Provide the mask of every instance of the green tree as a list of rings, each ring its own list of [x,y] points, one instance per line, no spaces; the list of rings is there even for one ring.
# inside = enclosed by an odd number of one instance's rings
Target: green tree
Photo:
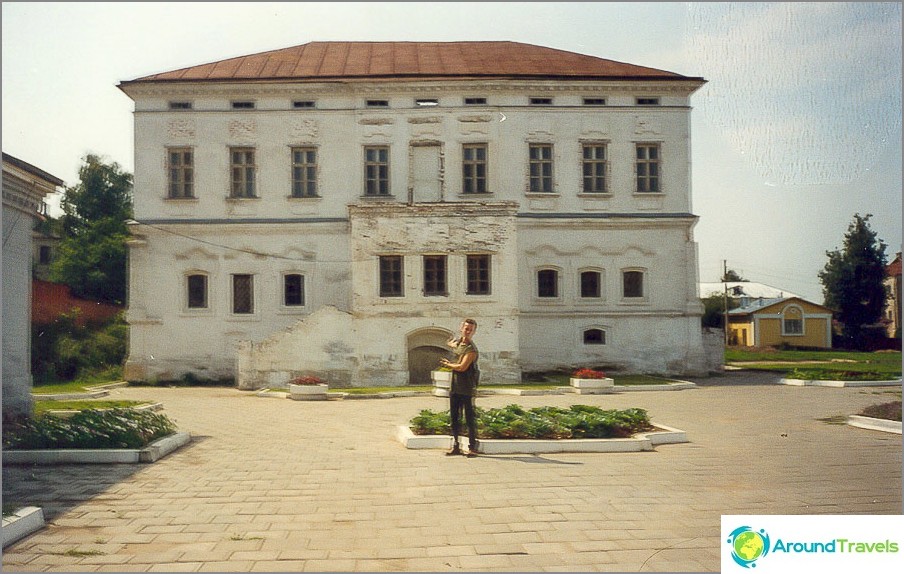
[[[876,323],[882,316],[886,300],[886,291],[883,284],[886,262],[885,245],[869,225],[870,214],[863,216],[856,214],[844,238],[843,250],[827,251],[828,262],[818,276],[822,282],[825,305],[835,312],[835,317],[842,325],[842,335],[856,344],[861,339],[865,327]]]
[[[99,155],[87,154],[79,171],[80,183],[66,189],[61,205],[65,214],[61,217],[62,238],[57,257],[51,268],[51,278],[69,286],[75,295],[90,299],[119,304],[125,303],[127,250],[126,244],[129,234],[126,223],[132,216],[132,175],[123,171],[118,163],[106,163]]]
[[[704,313],[701,319],[702,327],[717,328],[724,328],[724,313],[726,300],[724,294],[716,293],[702,299],[704,307]],[[728,297],[727,302],[729,310],[738,308],[740,305],[735,298]]]
[[[738,273],[734,270],[728,269],[723,276],[722,279],[723,282],[747,282],[748,280],[744,278]]]

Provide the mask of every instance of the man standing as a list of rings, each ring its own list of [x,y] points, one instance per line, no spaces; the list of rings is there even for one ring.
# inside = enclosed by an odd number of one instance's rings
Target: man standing
[[[459,445],[458,438],[460,427],[460,414],[464,409],[469,438],[469,448],[466,456],[471,457],[476,456],[478,450],[476,417],[474,407],[474,399],[479,381],[479,371],[477,363],[478,355],[478,350],[472,339],[478,325],[474,319],[466,318],[460,326],[460,337],[450,340],[447,344],[452,348],[455,355],[455,363],[446,359],[441,359],[441,364],[452,369],[452,379],[450,391],[450,410],[453,441],[453,448],[446,455],[464,454]]]

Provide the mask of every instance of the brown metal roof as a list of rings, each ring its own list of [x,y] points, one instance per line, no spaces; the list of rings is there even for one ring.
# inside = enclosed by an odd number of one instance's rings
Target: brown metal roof
[[[556,49],[508,41],[487,41],[483,42],[312,42],[298,46],[228,59],[143,77],[124,83],[186,81],[314,81],[337,80],[459,78],[607,79],[682,80],[703,80],[661,70],[614,61]]]

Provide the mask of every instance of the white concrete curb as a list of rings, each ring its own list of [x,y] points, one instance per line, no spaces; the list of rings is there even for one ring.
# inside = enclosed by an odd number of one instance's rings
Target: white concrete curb
[[[42,401],[57,400],[61,401],[70,400],[93,399],[108,396],[109,392],[105,390],[98,390],[89,392],[79,393],[44,394],[33,394],[32,396],[35,401]]]
[[[38,507],[25,507],[18,510],[11,516],[4,516],[2,519],[2,546],[3,548],[44,527],[45,522],[42,509]]]
[[[610,439],[575,439],[553,440],[513,439],[479,439],[479,451],[483,454],[541,454],[571,452],[588,452],[595,453],[652,451],[654,446],[662,444],[675,444],[689,442],[685,431],[652,423],[663,431],[653,431],[630,438]],[[448,435],[415,435],[408,426],[402,425],[397,428],[396,438],[408,449],[447,449],[452,447],[452,437]],[[460,442],[466,442],[467,437],[459,437]]]
[[[847,424],[855,427],[892,433],[902,434],[902,422],[855,415],[850,415],[847,420]]]
[[[36,450],[4,450],[2,454],[3,464],[40,464],[44,465],[65,464],[100,464],[129,463],[152,463],[190,442],[191,434],[184,432],[178,432],[157,440],[142,449],[58,449]]]
[[[889,386],[899,386],[903,383],[901,379],[896,380],[876,381],[850,381],[828,380],[812,380],[792,379],[782,378],[778,383],[793,386],[815,386],[841,388],[844,387],[866,387]]]

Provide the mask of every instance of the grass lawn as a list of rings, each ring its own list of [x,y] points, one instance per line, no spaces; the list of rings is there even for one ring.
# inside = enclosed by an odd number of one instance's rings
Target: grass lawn
[[[44,400],[34,402],[34,412],[35,416],[40,416],[52,410],[83,410],[96,409],[127,408],[150,404],[145,401],[107,400]]]
[[[93,386],[100,383],[87,383],[80,381],[67,382],[43,384],[39,385],[35,384],[32,390],[32,394],[40,395],[45,394],[61,394],[84,393],[88,392],[87,387]]]
[[[876,375],[880,378],[894,379],[900,377],[902,372],[902,352],[813,351],[790,350],[782,351],[735,349],[726,349],[725,354],[726,364],[750,369],[786,372],[794,370],[806,370],[833,371],[857,373],[868,373]]]

